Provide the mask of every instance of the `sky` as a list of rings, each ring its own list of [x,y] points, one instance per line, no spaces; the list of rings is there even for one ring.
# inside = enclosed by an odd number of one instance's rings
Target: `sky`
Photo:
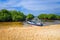
[[[2,9],[13,10],[17,10],[22,12],[27,15],[28,14],[30,13],[34,15],[38,15],[42,13],[48,13],[46,14],[53,13],[58,14],[59,16],[60,12],[60,0],[0,0],[0,11]]]

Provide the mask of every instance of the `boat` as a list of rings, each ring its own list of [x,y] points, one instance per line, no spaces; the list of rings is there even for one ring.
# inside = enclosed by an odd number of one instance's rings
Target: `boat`
[[[36,23],[37,26],[43,26],[43,23]]]
[[[28,24],[39,26],[43,26],[43,23],[40,22],[39,24],[38,22],[36,23],[32,21],[27,21]]]
[[[33,25],[39,26],[43,26],[42,20],[41,20],[36,17],[32,20],[28,21],[26,20],[27,23]]]
[[[28,25],[29,24],[35,25],[35,23],[31,21],[27,21]]]

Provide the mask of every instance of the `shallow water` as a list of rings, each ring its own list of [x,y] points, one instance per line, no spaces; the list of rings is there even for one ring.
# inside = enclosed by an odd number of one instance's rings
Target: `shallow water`
[[[0,22],[0,28],[4,28],[15,27],[23,27],[23,23],[21,22]]]
[[[56,20],[52,22],[44,22],[44,25],[53,25],[60,24],[60,20]]]
[[[4,28],[15,27],[32,27],[32,25],[30,25],[24,22],[25,23],[21,22],[0,22],[0,28]],[[60,24],[60,21],[57,21],[53,22],[47,22],[43,23],[45,27],[46,24],[46,26],[51,25]]]

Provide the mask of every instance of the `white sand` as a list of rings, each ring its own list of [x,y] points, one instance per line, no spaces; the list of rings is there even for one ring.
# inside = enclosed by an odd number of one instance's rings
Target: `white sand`
[[[49,26],[39,27],[36,26],[30,27],[12,27],[5,29],[0,29],[0,40],[60,40],[60,25],[53,25]]]

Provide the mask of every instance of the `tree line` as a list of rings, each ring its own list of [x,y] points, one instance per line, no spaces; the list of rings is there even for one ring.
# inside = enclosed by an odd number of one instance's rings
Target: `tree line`
[[[0,10],[0,22],[2,22],[7,21],[5,22],[12,21],[24,21],[26,17],[22,12],[14,10],[10,11],[6,10],[7,9],[4,9]]]
[[[41,14],[37,17],[40,19],[49,20],[60,20],[60,15],[52,14]]]
[[[1,9],[3,10],[0,10],[0,22],[10,22],[8,21],[12,22],[23,21],[25,21],[27,19],[28,20],[32,20],[35,16],[32,14],[25,15],[24,13],[19,11],[13,10],[9,11],[5,9]],[[53,20],[57,19],[55,20],[60,20],[60,15],[50,14],[41,14],[37,16],[39,19],[44,19]]]

